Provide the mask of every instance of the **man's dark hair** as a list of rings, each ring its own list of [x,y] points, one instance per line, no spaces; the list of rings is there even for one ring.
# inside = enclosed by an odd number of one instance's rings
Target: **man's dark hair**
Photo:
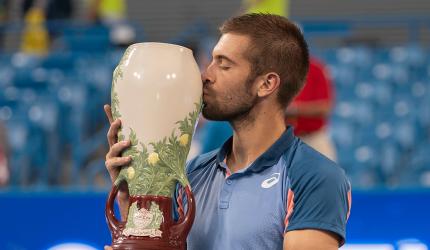
[[[280,104],[285,107],[289,104],[294,97],[302,89],[309,67],[309,54],[307,44],[301,31],[298,26],[284,17],[278,15],[257,13],[252,13],[230,18],[219,28],[221,34],[232,33],[249,36],[251,40],[246,56],[252,65],[251,73],[253,77],[273,71],[279,74],[281,81],[278,98]]]

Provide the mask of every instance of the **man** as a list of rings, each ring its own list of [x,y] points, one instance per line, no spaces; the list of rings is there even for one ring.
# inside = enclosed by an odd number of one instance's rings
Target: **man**
[[[234,131],[233,136],[219,149],[197,157],[187,164],[187,173],[196,202],[196,218],[187,240],[188,249],[282,249],[294,250],[337,249],[344,241],[346,223],[350,207],[348,200],[350,188],[343,171],[334,163],[303,143],[293,135],[292,128],[286,128],[284,120],[284,109],[301,88],[308,69],[309,60],[307,45],[299,29],[284,17],[267,14],[247,14],[227,20],[220,29],[221,37],[213,50],[213,60],[203,74],[203,116],[208,119],[229,121]],[[111,147],[106,157],[106,165],[112,179],[116,178],[121,167],[129,163],[131,158],[119,157],[121,151],[128,147],[129,141],[116,143],[115,136],[120,126],[120,120],[112,121],[109,106],[105,105],[105,109],[112,124],[107,136]],[[119,197],[121,214],[126,214],[127,193],[122,192]]]
[[[336,152],[331,140],[330,140],[327,129],[327,125],[330,113],[332,109],[334,96],[334,91],[332,87],[331,80],[322,62],[315,58],[311,58],[309,70],[305,84],[303,88],[293,100],[286,110],[287,124],[293,125],[295,134],[299,137],[306,143],[330,159],[336,162]]]

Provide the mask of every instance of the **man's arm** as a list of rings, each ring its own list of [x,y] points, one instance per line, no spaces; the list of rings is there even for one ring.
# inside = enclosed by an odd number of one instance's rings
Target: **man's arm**
[[[286,213],[284,235],[284,249],[292,250],[311,249],[336,249],[344,243],[345,239],[345,231],[351,205],[351,188],[348,180],[343,170],[333,162],[316,154],[310,147],[303,143],[301,152],[303,155],[297,159],[298,163],[293,162],[288,175],[290,183],[290,187],[284,198],[287,205],[285,209]]]
[[[284,240],[283,249],[286,250],[337,250],[339,245],[339,237],[332,233],[326,231],[318,230],[307,229],[305,230],[296,230],[287,232],[284,236]]]

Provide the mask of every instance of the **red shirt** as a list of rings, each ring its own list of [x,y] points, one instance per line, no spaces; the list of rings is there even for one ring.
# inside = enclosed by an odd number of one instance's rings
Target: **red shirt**
[[[314,58],[310,58],[310,64],[309,71],[307,77],[306,82],[303,88],[296,97],[295,97],[290,105],[299,105],[302,103],[317,101],[326,101],[331,102],[334,98],[334,91],[331,84],[331,79],[323,63],[319,61]],[[295,135],[301,135],[306,134],[318,131],[327,124],[327,118],[323,117],[307,117],[299,116],[295,119],[288,118],[286,123],[293,125],[295,128]]]

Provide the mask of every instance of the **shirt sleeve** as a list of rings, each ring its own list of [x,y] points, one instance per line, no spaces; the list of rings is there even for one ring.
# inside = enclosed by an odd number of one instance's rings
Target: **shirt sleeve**
[[[181,186],[179,182],[177,182],[175,187],[175,191],[173,196],[172,199],[172,215],[175,221],[177,221],[184,216],[187,211],[188,207],[187,202],[187,198],[186,193],[184,187]],[[198,161],[198,156],[190,161],[187,162],[186,167],[186,172],[188,178],[189,174],[195,166]]]
[[[185,191],[183,187],[178,183],[177,183],[175,188],[174,197],[172,197],[172,203],[173,207],[172,212],[173,210],[173,215],[174,221],[177,221],[184,216],[186,209],[187,199],[186,201]]]
[[[333,162],[326,160],[317,165],[317,161],[313,166],[308,160],[301,166],[296,166],[291,169],[290,178],[290,187],[287,192],[287,214],[285,220],[285,233],[289,231],[304,229],[314,229],[328,231],[333,233],[339,236],[340,240],[339,244],[343,246],[345,239],[346,223],[348,219],[351,205],[351,189],[350,184],[343,170]]]

